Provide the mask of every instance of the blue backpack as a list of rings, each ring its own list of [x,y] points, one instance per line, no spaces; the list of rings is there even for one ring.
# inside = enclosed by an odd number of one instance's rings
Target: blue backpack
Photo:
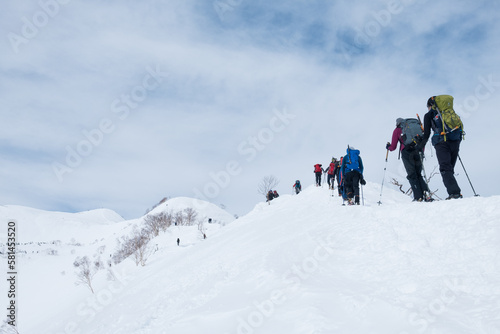
[[[353,170],[358,170],[356,171],[361,172],[359,161],[360,150],[352,149],[349,146],[347,149],[347,156],[343,159],[347,159],[345,164],[346,172]]]

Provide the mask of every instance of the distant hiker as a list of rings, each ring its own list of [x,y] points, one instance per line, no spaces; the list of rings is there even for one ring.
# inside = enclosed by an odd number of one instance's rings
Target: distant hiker
[[[334,189],[334,182],[337,172],[337,160],[333,156],[332,161],[325,171],[326,174],[327,172],[327,181],[329,188],[330,189]]]
[[[448,95],[442,95],[429,98],[427,102],[428,111],[424,117],[424,137],[420,147],[424,148],[430,136],[430,131],[432,127],[433,133],[431,142],[435,149],[441,175],[449,196],[445,199],[455,199],[462,198],[461,190],[454,176],[454,169],[458,156],[463,133],[463,125],[460,119],[453,110],[453,97]]]
[[[177,243],[178,247],[180,243],[180,239],[178,238],[177,238]]]
[[[272,190],[269,190],[266,196],[266,200],[267,198],[266,202],[270,202],[274,197],[274,194]]]
[[[300,193],[301,189],[301,185],[299,180],[296,180],[294,185],[293,186],[294,190],[295,189],[296,194]]]
[[[314,165],[314,171],[316,178],[316,186],[321,186],[321,178],[324,171],[322,168],[322,164],[318,164]]]
[[[206,234],[204,232],[203,237],[205,240],[206,238]]]
[[[407,178],[410,184],[413,193],[414,201],[432,201],[427,184],[422,175],[422,169],[423,167],[421,154],[422,150],[418,144],[421,142],[423,133],[420,123],[417,119],[408,119],[398,118],[396,121],[396,127],[393,132],[391,142],[386,143],[386,149],[392,152],[396,149],[399,143],[401,157],[407,174]]]
[[[363,165],[362,160],[360,156],[360,151],[352,147],[347,147],[347,153],[344,157],[342,163],[341,169],[341,173],[343,192],[343,197],[348,200],[348,204],[351,205],[355,204],[358,205],[360,204],[359,192],[359,183],[365,186],[366,182],[363,177]]]
[[[208,223],[212,223],[212,218],[209,218],[208,221]]]
[[[274,189],[273,194],[274,198],[278,198],[279,196],[278,192],[275,190]]]

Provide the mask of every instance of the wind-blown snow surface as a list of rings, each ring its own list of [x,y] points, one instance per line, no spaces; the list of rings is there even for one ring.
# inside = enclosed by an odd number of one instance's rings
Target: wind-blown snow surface
[[[302,334],[357,333],[500,333],[500,214],[496,209],[500,203],[500,197],[475,198],[427,203],[412,203],[409,198],[390,189],[384,189],[383,204],[379,206],[380,185],[369,183],[364,188],[365,206],[341,206],[343,200],[324,188],[309,187],[298,195],[284,195],[267,204],[258,204],[252,212],[202,239],[191,230],[176,227],[152,242],[165,245],[150,257],[145,267],[136,267],[129,259],[113,269],[115,279],[110,282],[103,272],[96,280],[95,296],[83,287],[59,284],[59,291],[51,298],[43,297],[36,315],[22,311],[27,304],[39,298],[36,294],[25,295],[20,304],[20,333],[163,333],[183,334],[216,333],[298,333]],[[19,287],[22,296],[24,287],[37,280],[34,276],[24,278]],[[74,275],[68,273],[54,281],[74,281]],[[179,234],[187,243],[178,248],[174,241]],[[45,282],[39,289],[49,288],[52,282]],[[66,307],[57,307],[62,302]]]

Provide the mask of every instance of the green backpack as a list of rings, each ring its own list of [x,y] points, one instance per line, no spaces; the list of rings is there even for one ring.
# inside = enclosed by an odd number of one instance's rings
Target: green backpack
[[[437,110],[442,121],[443,125],[443,130],[441,134],[443,135],[446,142],[446,135],[456,131],[461,133],[463,136],[463,124],[459,116],[455,112],[453,108],[453,102],[454,98],[449,95],[440,95],[432,97],[435,101]]]

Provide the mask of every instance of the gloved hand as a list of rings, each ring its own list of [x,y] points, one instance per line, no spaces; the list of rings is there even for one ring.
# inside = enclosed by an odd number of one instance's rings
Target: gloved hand
[[[366,182],[363,177],[360,181],[361,186],[362,185],[366,185]]]
[[[386,148],[388,150],[391,144],[388,142],[387,141]]]

